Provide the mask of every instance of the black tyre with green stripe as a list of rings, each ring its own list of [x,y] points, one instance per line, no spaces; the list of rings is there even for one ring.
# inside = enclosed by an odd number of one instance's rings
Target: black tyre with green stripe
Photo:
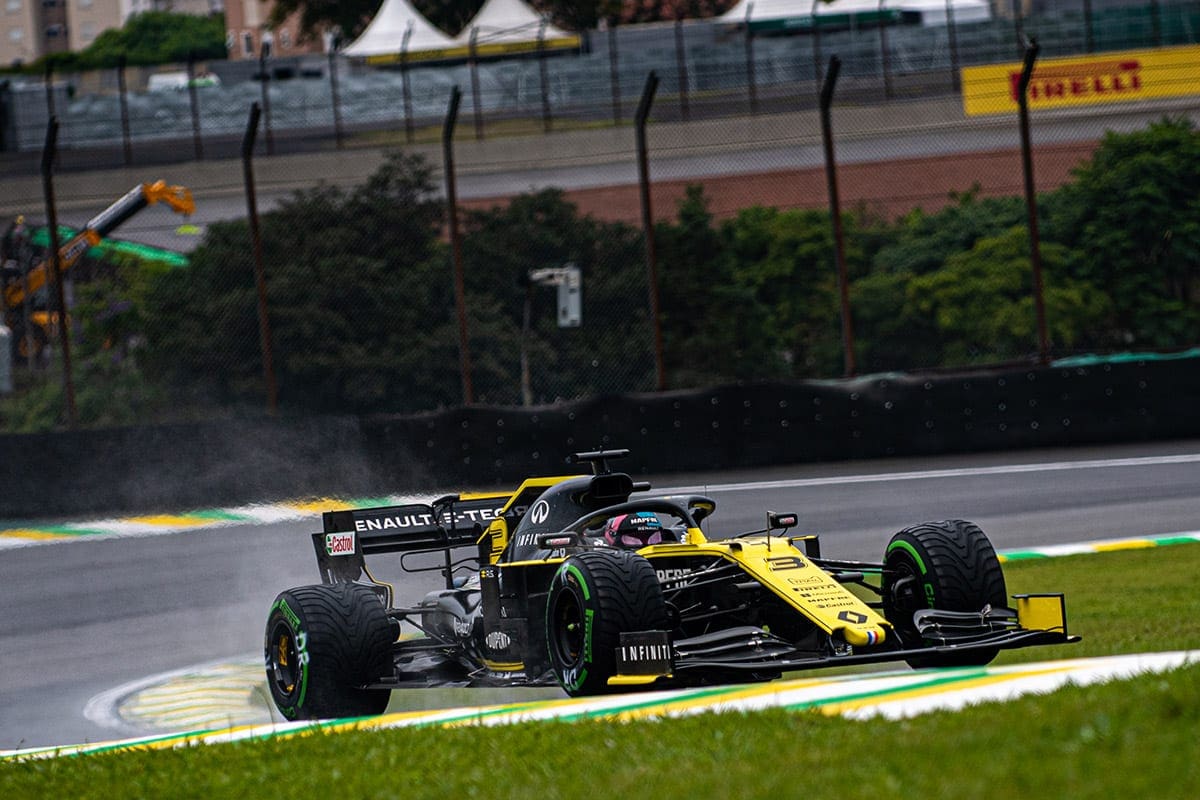
[[[380,598],[366,586],[345,583],[294,588],[280,593],[271,607],[266,627],[265,654],[267,681],[274,701],[285,719],[324,719],[378,715],[386,709],[391,691],[359,688],[391,674],[391,647],[396,638],[395,630],[386,614]]]
[[[883,582],[883,608],[886,617],[898,633],[903,644],[908,647],[922,647],[921,638],[913,622],[913,613],[919,609],[932,608],[949,611],[977,612],[987,605],[1002,607],[1007,605],[1008,599],[1005,581],[999,560],[988,537],[976,524],[962,520],[948,520],[921,524],[900,531],[892,537],[885,554]],[[983,665],[994,659],[998,652],[995,648],[906,659],[912,667]]]
[[[560,685],[571,696],[603,694],[622,690],[606,683],[617,671],[617,649],[622,632],[665,630],[668,623],[667,608],[657,576],[649,561],[633,552],[624,550],[594,550],[576,554],[563,563],[551,581],[547,602],[546,632],[549,661]]]

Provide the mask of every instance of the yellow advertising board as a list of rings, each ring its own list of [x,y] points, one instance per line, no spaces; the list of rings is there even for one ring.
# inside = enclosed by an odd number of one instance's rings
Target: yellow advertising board
[[[1035,65],[1028,89],[1028,105],[1030,110],[1058,108],[1200,94],[1200,46],[1121,51],[1081,57],[1039,60]],[[968,116],[1016,112],[1021,63],[962,68],[962,93],[965,112]]]

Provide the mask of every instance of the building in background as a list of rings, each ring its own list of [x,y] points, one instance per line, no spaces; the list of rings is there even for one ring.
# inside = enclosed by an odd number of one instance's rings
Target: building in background
[[[207,16],[223,12],[222,0],[0,0],[0,64],[29,63],[47,54],[86,49],[103,30],[121,27],[131,14],[151,11],[166,11]]]
[[[291,15],[283,25],[270,29],[266,27],[273,5],[271,0],[228,0],[224,3],[226,24],[228,56],[230,60],[246,60],[259,58],[264,37],[271,47],[270,52],[271,57],[287,57],[324,52],[324,43],[318,36],[302,41],[298,14]]]

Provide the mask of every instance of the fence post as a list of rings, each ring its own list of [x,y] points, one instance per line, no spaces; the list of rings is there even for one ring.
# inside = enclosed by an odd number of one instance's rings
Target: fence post
[[[1040,47],[1032,37],[1026,44],[1023,65],[1018,87],[1018,98],[1022,159],[1030,241],[1030,248],[1039,353],[1039,362],[1045,364],[1049,362],[1049,341],[1045,311],[1042,266],[1031,148],[1028,107],[1028,87]]]
[[[745,20],[745,55],[748,93],[751,113],[757,115],[758,109],[754,49],[754,38],[751,23],[752,14],[754,3],[750,1],[747,5]]]
[[[616,18],[612,17],[609,21],[608,30],[608,47],[613,116],[614,125],[621,125],[621,97],[619,73],[619,61],[616,28]]]
[[[814,81],[820,84],[823,80],[823,61],[821,49],[821,41],[820,26],[818,22],[817,8],[821,0],[813,0],[810,13],[812,24],[814,75]]]
[[[651,322],[653,327],[657,390],[662,391],[666,389],[666,382],[657,272],[657,264],[645,134],[647,121],[656,92],[659,80],[655,72],[651,71],[648,75],[635,117],[636,144],[642,219],[645,241],[647,276]]]
[[[952,0],[946,0],[945,8],[947,24],[952,89],[956,92],[961,91],[961,77],[959,73],[959,57],[958,53],[956,23],[954,15]]]
[[[338,150],[343,147],[343,136],[339,97],[337,67],[337,54],[340,44],[340,35],[331,32],[327,41],[327,48],[331,95],[331,106],[335,137],[335,144]]]
[[[408,49],[414,26],[413,20],[409,20],[404,35],[401,46],[400,58],[403,102],[403,110],[405,125],[406,141],[411,144],[414,140],[414,125],[408,59]]]
[[[550,133],[552,126],[552,119],[549,99],[548,76],[548,69],[546,61],[545,34],[547,23],[547,19],[542,19],[540,24],[537,41],[539,65],[542,111],[544,132]]]
[[[484,132],[478,72],[477,45],[478,26],[472,28],[469,40],[469,67],[472,90],[475,134],[477,140],[483,140]]]
[[[820,111],[831,217],[833,229],[840,298],[841,321],[844,357],[844,375],[850,377],[856,374],[855,344],[849,297],[849,281],[845,255],[844,235],[842,225],[831,119],[831,105],[841,63],[838,55],[833,55],[830,60],[820,94]]]
[[[458,226],[458,216],[453,141],[461,98],[461,92],[457,84],[452,90],[447,112],[444,122],[442,136],[448,212],[449,234],[453,258],[455,299],[459,338],[461,380],[464,405],[470,405],[474,402],[471,359],[465,295],[465,282],[462,258],[461,237]]]
[[[187,66],[188,88],[193,130],[194,152],[197,160],[203,160],[203,152],[197,87],[195,83],[195,70],[196,54],[194,50],[189,52]]]
[[[1093,10],[1091,0],[1083,0],[1083,18],[1085,30],[1085,42],[1086,52],[1089,54],[1093,53],[1095,48],[1093,24]]]
[[[58,119],[51,115],[48,124],[41,165],[50,249],[50,276],[54,289],[54,298],[57,306],[59,343],[61,348],[67,423],[70,429],[77,427],[77,416],[70,344],[68,313],[61,271],[57,213],[53,181],[53,165],[57,156]],[[31,363],[36,353],[29,348],[27,356]]]
[[[122,136],[122,146],[125,166],[132,164],[131,138],[126,77],[126,57],[124,53],[118,57],[117,76]]]
[[[689,79],[687,67],[685,43],[684,39],[682,18],[677,17],[674,28],[677,69],[681,113],[683,121],[688,121],[690,117],[688,87]]]
[[[264,32],[260,43],[259,74],[261,82],[261,95],[262,99],[261,112],[265,130],[267,155],[273,155],[274,151],[269,94],[269,76],[267,68],[267,64],[273,39],[269,32]]]
[[[53,94],[53,61],[47,60],[45,64],[44,75],[44,87],[48,119],[52,118],[56,116],[55,100]]]
[[[259,326],[264,378],[266,385],[268,414],[275,415],[278,409],[278,395],[273,363],[273,346],[268,311],[263,253],[252,164],[254,147],[261,113],[259,105],[255,103],[251,106],[249,118],[242,145],[242,156],[249,225],[251,234],[258,306]]]
[[[890,68],[890,54],[887,37],[887,24],[883,17],[885,0],[879,0],[878,6],[881,61],[885,98],[892,99],[893,91]],[[947,0],[948,6],[951,0]]]

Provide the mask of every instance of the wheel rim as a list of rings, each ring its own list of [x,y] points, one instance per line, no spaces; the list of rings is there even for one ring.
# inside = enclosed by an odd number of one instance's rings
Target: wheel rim
[[[290,700],[297,692],[301,675],[301,667],[294,633],[286,623],[280,621],[273,628],[267,643],[268,651],[268,675],[272,689],[277,696]]]
[[[568,666],[578,663],[584,650],[584,611],[579,596],[572,590],[568,589],[559,595],[555,602],[552,617],[553,641],[556,659],[560,664]]]

